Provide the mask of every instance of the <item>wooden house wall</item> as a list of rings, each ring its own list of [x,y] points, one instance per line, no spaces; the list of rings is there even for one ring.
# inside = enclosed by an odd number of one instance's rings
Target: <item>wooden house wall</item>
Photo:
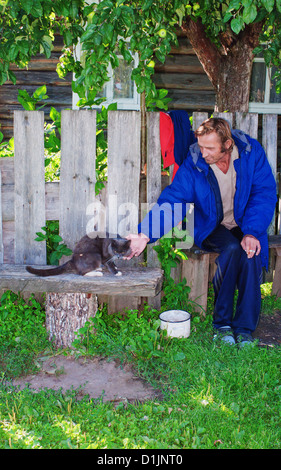
[[[72,91],[71,87],[72,73],[68,74],[65,79],[59,79],[56,69],[61,53],[63,43],[61,36],[55,38],[54,48],[49,59],[42,55],[38,55],[32,59],[27,69],[19,69],[17,66],[11,67],[17,78],[16,86],[7,81],[4,85],[0,86],[0,129],[4,136],[5,141],[13,136],[13,112],[16,110],[23,110],[22,106],[17,99],[19,89],[26,89],[30,96],[40,86],[47,85],[47,95],[50,97],[46,101],[46,105],[44,109],[46,114],[48,114],[52,105],[59,111],[63,109],[72,107]]]
[[[172,101],[168,104],[169,109],[181,109],[186,110],[191,113],[196,111],[213,112],[215,103],[215,91],[202,66],[188,40],[182,33],[178,32],[178,47],[173,47],[170,54],[167,58],[164,64],[156,60],[155,73],[153,76],[153,80],[157,88],[163,88],[168,90],[168,96]]]

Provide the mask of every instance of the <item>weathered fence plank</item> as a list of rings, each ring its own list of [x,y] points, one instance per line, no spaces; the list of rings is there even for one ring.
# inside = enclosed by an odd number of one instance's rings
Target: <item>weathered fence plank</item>
[[[252,113],[235,112],[236,124],[236,128],[241,130],[249,135],[253,138],[258,139],[258,114]]]
[[[194,131],[200,126],[200,124],[208,118],[208,113],[206,112],[197,112],[193,113],[193,118],[192,127]]]
[[[139,112],[133,111],[126,111],[112,112],[108,112],[108,181],[107,185],[108,231],[114,235],[118,233],[122,236],[131,233],[136,233],[137,231],[139,212],[139,193],[140,171],[140,141],[141,117]]]
[[[159,117],[159,113],[147,113],[147,156],[146,187],[147,213],[156,202],[161,192],[161,153],[160,138]],[[160,262],[158,260],[157,254],[151,245],[148,245],[147,256],[147,266],[160,266]]]
[[[4,257],[3,238],[3,233],[2,216],[2,209],[1,211],[2,205],[2,193],[0,189],[0,264],[2,264],[4,261]],[[2,179],[1,168],[0,171],[0,188],[2,187]]]
[[[107,223],[108,232],[114,236],[119,235],[123,237],[131,233],[137,233],[138,222],[139,218],[139,191],[140,181],[141,141],[140,137],[141,131],[141,116],[139,112],[133,111],[126,111],[112,112],[108,112],[108,167],[107,200],[106,205],[108,214]],[[140,298],[136,297],[129,302],[123,294],[122,296],[110,297],[108,301],[108,308],[110,313],[125,308],[137,308],[140,302]],[[116,264],[120,265],[133,266],[139,264],[139,260],[135,258],[131,260],[123,262],[121,261]]]
[[[219,117],[224,119],[227,120],[231,128],[233,127],[233,113],[229,113],[225,112],[227,113],[214,113],[214,117]]]
[[[276,181],[276,193],[278,189],[277,182],[277,144],[278,128],[278,124],[277,115],[263,114],[262,139],[262,144],[265,151],[274,176]],[[270,235],[275,234],[275,219],[276,215],[275,212],[272,221],[268,229],[268,232]]]
[[[147,113],[147,159],[146,182],[146,192],[147,210],[151,209],[152,205],[156,202],[161,192],[161,153],[160,136],[159,117],[159,113]],[[154,267],[162,267],[156,252],[151,245],[147,245],[147,266]],[[157,309],[160,309],[161,305],[161,291],[158,296],[149,298],[147,303]],[[142,214],[141,219],[146,214]]]
[[[60,195],[59,199],[60,205],[60,234],[66,244],[72,249],[82,236],[86,234],[87,216],[87,208],[94,198],[95,190],[95,166],[96,144],[96,110],[83,110],[79,111],[63,110],[62,115],[61,160],[60,179]]]
[[[15,206],[15,263],[20,264],[34,263],[35,264],[42,264],[46,262],[46,248],[44,242],[39,243],[34,241],[36,232],[40,231],[41,227],[45,225],[45,183],[44,174],[45,170],[44,159],[44,115],[43,111],[26,111],[24,112],[16,111],[14,115],[14,130],[15,134],[14,143],[15,149],[14,164],[15,198],[14,202]]]

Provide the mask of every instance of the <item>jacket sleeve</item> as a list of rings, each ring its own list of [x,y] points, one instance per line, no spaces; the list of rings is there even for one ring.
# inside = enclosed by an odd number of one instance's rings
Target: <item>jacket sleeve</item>
[[[277,200],[277,189],[275,179],[263,148],[258,142],[255,142],[253,148],[255,159],[255,167],[251,189],[247,204],[245,210],[241,228],[244,234],[250,234],[258,238],[265,233],[272,220]]]
[[[190,206],[194,199],[194,176],[187,159],[186,159],[177,172],[172,183],[163,190],[158,199],[157,202],[147,214],[139,225],[138,230],[139,233],[143,233],[150,238],[150,243],[157,241],[158,239],[167,234],[177,225],[183,220]]]

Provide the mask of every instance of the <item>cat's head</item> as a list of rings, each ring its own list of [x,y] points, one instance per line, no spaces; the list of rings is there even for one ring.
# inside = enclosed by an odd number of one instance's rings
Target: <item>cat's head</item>
[[[117,239],[113,239],[111,242],[111,250],[113,255],[118,258],[122,258],[126,257],[130,254],[131,250],[130,246],[131,244],[131,240],[123,239],[124,238],[119,238]]]

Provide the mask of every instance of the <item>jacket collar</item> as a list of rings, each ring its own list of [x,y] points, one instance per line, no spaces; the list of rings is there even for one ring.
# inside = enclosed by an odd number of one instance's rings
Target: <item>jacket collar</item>
[[[243,151],[250,152],[252,148],[251,143],[248,136],[244,132],[237,129],[232,129],[232,136],[236,146],[237,146],[239,155],[240,156]],[[198,143],[196,142],[190,146],[190,151],[191,157],[195,166],[196,166],[199,171],[203,171],[206,174],[209,170],[209,164],[206,163],[202,156]]]

